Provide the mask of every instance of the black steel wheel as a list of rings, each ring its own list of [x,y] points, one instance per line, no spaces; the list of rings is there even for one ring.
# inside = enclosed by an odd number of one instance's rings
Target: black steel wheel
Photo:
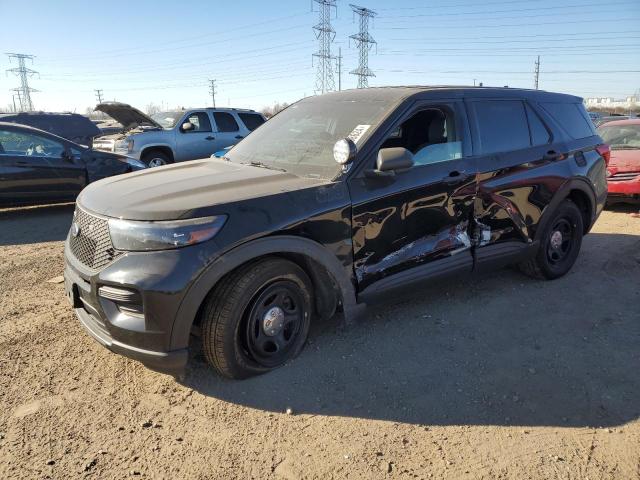
[[[542,279],[553,279],[563,276],[572,268],[580,251],[584,228],[583,217],[579,209],[572,201],[567,199],[560,204],[540,236],[541,243],[538,252],[534,258],[520,264],[521,270],[529,276]]]
[[[276,258],[268,258],[242,267],[228,275],[213,291],[205,306],[202,318],[203,348],[206,358],[217,371],[226,377],[239,379],[261,374],[281,366],[299,354],[307,338],[312,312],[312,284],[304,271],[292,261]]]

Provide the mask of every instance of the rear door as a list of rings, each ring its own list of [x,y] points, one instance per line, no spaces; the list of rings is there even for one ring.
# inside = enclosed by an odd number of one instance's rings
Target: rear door
[[[506,263],[512,257],[525,253],[526,247],[532,242],[535,229],[544,210],[566,177],[568,147],[563,139],[555,138],[549,126],[545,124],[540,108],[521,98],[497,99],[484,98],[476,100],[467,100],[467,106],[470,116],[474,150],[478,155],[478,193],[474,208],[474,215],[477,226],[477,240],[476,259],[480,267],[485,262],[501,260]]]
[[[74,198],[86,184],[86,173],[83,165],[73,159],[65,144],[53,138],[20,129],[0,129],[0,197],[4,203],[53,200],[70,199]]]
[[[206,111],[197,111],[189,113],[180,123],[176,135],[176,148],[175,157],[176,161],[183,161],[210,157],[210,155],[216,151],[216,135],[213,131],[210,117]],[[182,124],[190,122],[194,128],[190,130],[182,130]]]
[[[475,162],[465,154],[470,152],[467,122],[462,101],[451,100],[434,103],[419,102],[391,128],[373,151],[372,157],[365,160],[364,170],[348,181],[352,200],[352,215],[354,266],[360,292],[365,295],[427,277],[438,271],[470,271],[472,267],[471,245],[468,232],[475,191]],[[414,154],[415,164],[411,169],[388,176],[369,176],[365,169],[374,167],[378,149],[388,147],[405,147]]]
[[[217,151],[236,144],[246,135],[246,132],[242,130],[235,117],[230,112],[213,112],[212,114],[216,127],[216,139],[215,143]]]

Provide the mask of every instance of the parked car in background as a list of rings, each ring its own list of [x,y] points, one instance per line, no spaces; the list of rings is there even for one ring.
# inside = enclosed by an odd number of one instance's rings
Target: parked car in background
[[[603,114],[599,112],[588,112],[589,117],[594,123],[595,124],[599,119],[603,117]]]
[[[0,122],[9,122],[29,126],[46,131],[76,143],[91,147],[93,138],[102,134],[101,130],[88,118],[82,115],[74,113],[27,112],[13,114],[0,114]]]
[[[301,352],[311,323],[331,318],[339,307],[349,321],[366,306],[408,292],[425,296],[418,282],[516,264],[527,274],[540,279],[556,279],[570,271],[579,253],[582,240],[602,211],[607,193],[605,174],[608,152],[578,97],[539,91],[508,88],[389,87],[341,91],[303,99],[279,113],[219,159],[208,159],[139,172],[122,179],[106,179],[86,188],[78,198],[73,226],[65,247],[65,290],[79,319],[90,335],[103,345],[161,371],[179,375],[185,365],[192,327],[197,325],[206,359],[225,377],[244,378],[277,368]]]
[[[595,120],[594,123],[596,127],[598,127],[603,124],[612,121],[621,120],[625,120],[630,118],[630,116],[624,115],[608,115],[606,116],[602,116]]]
[[[598,127],[598,132],[605,142],[609,144],[611,149],[611,157],[607,170],[608,192],[607,204],[612,204],[624,202],[637,204],[640,200],[640,119],[622,120],[610,121]]]
[[[22,125],[0,122],[0,205],[7,206],[72,201],[85,186],[91,182],[115,175],[143,169],[145,165],[140,161],[112,153],[100,152],[45,131]]]
[[[149,116],[129,105],[117,102],[108,102],[96,106],[96,110],[106,113],[123,125],[125,131],[119,134],[103,136],[96,139],[94,145],[102,150],[120,153],[139,159],[150,166],[158,166],[188,160],[205,158],[226,147],[237,143],[263,123],[266,119],[259,113],[251,110],[212,108],[203,108],[162,112]]]

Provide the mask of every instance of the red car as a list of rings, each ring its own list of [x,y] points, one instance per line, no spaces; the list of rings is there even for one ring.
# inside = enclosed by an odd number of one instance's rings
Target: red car
[[[634,203],[640,202],[640,118],[612,121],[599,125],[598,132],[605,143],[609,144],[611,151],[607,169],[608,191],[607,204],[623,202]]]

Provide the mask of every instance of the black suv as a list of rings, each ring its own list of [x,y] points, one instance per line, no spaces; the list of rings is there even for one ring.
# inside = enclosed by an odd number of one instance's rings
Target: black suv
[[[606,198],[605,164],[610,152],[596,133],[579,97],[545,92],[503,88],[391,87],[337,92],[304,99],[282,111],[229,151],[225,158],[198,160],[106,179],[89,186],[79,196],[73,224],[66,243],[65,289],[82,324],[103,345],[160,371],[179,375],[186,364],[190,332],[200,331],[204,353],[214,369],[230,378],[243,378],[272,370],[298,354],[304,345],[311,322],[330,318],[339,308],[350,321],[368,304],[420,281],[518,263],[526,274],[549,280],[564,275],[575,262],[583,238],[601,212]]]

